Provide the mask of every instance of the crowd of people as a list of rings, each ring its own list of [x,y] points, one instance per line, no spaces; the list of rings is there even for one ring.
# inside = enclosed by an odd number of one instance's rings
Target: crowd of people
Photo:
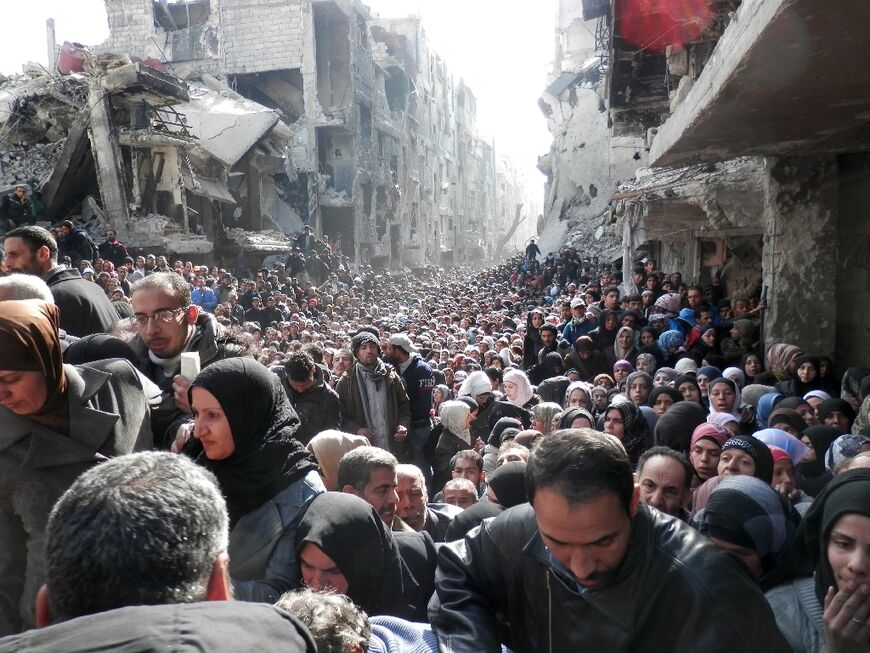
[[[151,255],[131,256],[112,230],[97,248],[69,256],[72,230],[62,223],[54,233],[26,224],[5,233],[0,298],[0,630],[0,650],[111,650],[125,642],[170,642],[181,633],[205,650],[396,651],[560,651],[583,647],[606,651],[867,651],[870,628],[870,369],[853,366],[838,374],[828,353],[762,341],[764,302],[758,297],[724,296],[721,284],[691,285],[647,259],[626,274],[569,248],[543,256],[536,246],[500,265],[480,270],[457,268],[398,274],[355,265],[306,227],[284,264],[261,270],[229,270]]]

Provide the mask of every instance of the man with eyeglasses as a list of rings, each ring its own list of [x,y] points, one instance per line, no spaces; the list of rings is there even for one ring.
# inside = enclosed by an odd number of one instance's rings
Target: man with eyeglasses
[[[131,288],[134,314],[131,321],[139,333],[129,342],[137,357],[137,368],[161,388],[162,394],[160,407],[151,414],[155,446],[169,449],[180,432],[188,429],[186,423],[192,419],[186,391],[192,380],[180,376],[182,352],[199,352],[201,367],[226,357],[225,344],[216,342],[223,332],[213,315],[201,311],[192,303],[190,286],[181,276],[173,272],[152,274],[136,282]]]

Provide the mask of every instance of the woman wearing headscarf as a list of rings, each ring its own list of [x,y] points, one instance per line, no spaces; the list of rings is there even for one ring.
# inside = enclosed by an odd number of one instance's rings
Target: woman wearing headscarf
[[[696,331],[700,335],[697,339],[687,351],[688,357],[699,365],[711,354],[717,354],[719,349],[717,345],[718,338],[717,329],[713,324],[699,327]]]
[[[708,384],[712,381],[718,378],[721,378],[721,373],[719,369],[711,365],[707,365],[699,368],[697,372],[696,377],[701,393],[702,399],[705,405],[709,405],[708,392]]]
[[[653,409],[659,419],[675,404],[683,401],[683,395],[675,389],[669,386],[661,386],[653,388],[650,393],[646,404]]]
[[[599,419],[599,429],[605,433],[612,435],[621,441],[628,455],[632,466],[636,466],[640,455],[652,445],[652,434],[645,416],[638,406],[630,402],[622,401],[608,407]]]
[[[737,434],[740,429],[740,425],[739,421],[735,416],[728,413],[722,413],[714,412],[708,414],[706,418],[707,423],[724,427],[732,434]]]
[[[431,413],[433,417],[438,415],[438,409],[442,403],[451,399],[450,389],[446,385],[440,384],[433,389],[432,413]]]
[[[820,423],[840,429],[841,433],[847,433],[851,432],[851,427],[856,415],[850,404],[846,401],[842,399],[832,399],[822,402],[818,407],[817,412],[818,418]]]
[[[525,479],[526,463],[521,461],[505,462],[488,477],[486,495],[490,502],[498,504],[507,509],[528,501]]]
[[[563,410],[560,404],[553,402],[542,402],[532,408],[532,429],[539,431],[542,435],[546,435],[553,431],[553,420]]]
[[[544,313],[539,309],[533,309],[527,316],[526,332],[523,339],[523,369],[529,369],[538,362],[538,353],[542,346],[542,342],[540,334],[540,329],[544,324]]]
[[[795,369],[794,360],[804,352],[797,346],[784,343],[778,343],[771,346],[767,354],[767,368],[775,377],[779,381],[786,381],[794,376]]]
[[[668,447],[687,455],[690,453],[691,438],[695,429],[700,425],[705,423],[706,413],[701,405],[692,402],[682,401],[674,405],[658,419],[654,432],[654,444]]]
[[[318,590],[332,589],[347,596],[370,616],[392,616],[415,621],[425,621],[427,596],[422,596],[419,585],[402,559],[399,548],[393,536],[372,506],[362,499],[348,493],[328,492],[314,499],[299,524],[296,536],[296,546],[302,582],[308,587]]]
[[[830,481],[833,475],[825,468],[825,456],[832,443],[841,435],[838,429],[822,425],[816,425],[807,428],[803,434],[802,441],[811,448],[797,468],[798,475],[796,481],[796,486],[811,496],[816,496]]]
[[[800,516],[786,499],[761,480],[748,476],[742,475],[729,477],[721,481],[711,494],[704,509],[695,514],[694,522],[700,533],[710,538],[713,542],[731,552],[744,563],[763,591],[771,589],[781,577],[789,549],[795,537],[800,520]]]
[[[768,447],[753,436],[745,435],[739,435],[730,437],[723,445],[718,466],[718,474],[722,476],[745,475],[755,476],[769,485],[772,481],[773,469],[773,462],[772,455]]]
[[[657,369],[658,364],[655,356],[649,353],[641,353],[636,356],[635,363],[635,368],[639,371],[647,372],[647,374],[654,375]]]
[[[588,383],[581,381],[577,381],[571,383],[566,390],[563,403],[564,408],[580,407],[588,410],[592,410],[594,406],[591,395],[591,389]]]
[[[668,386],[672,384],[672,383],[679,375],[674,368],[667,367],[663,367],[656,370],[655,374],[651,374],[653,381],[653,387]]]
[[[565,398],[565,394],[571,382],[566,376],[559,375],[546,379],[539,384],[537,388],[537,393],[542,402],[555,402],[561,404]]]
[[[800,397],[786,397],[777,404],[777,409],[783,409],[787,408],[795,411],[807,426],[811,426],[818,423],[814,409],[810,403],[805,399]]]
[[[870,435],[856,434],[843,434],[833,441],[825,456],[825,463],[827,470],[835,474],[837,473],[839,467],[846,461],[865,451],[870,451]]]
[[[638,406],[646,405],[650,394],[653,388],[653,380],[651,376],[643,372],[633,372],[626,377],[625,392],[629,399],[633,403]]]
[[[870,395],[863,400],[852,426],[851,433],[856,434],[866,428],[870,427]]]
[[[820,389],[820,383],[819,379],[820,371],[820,357],[803,354],[794,358],[794,364],[795,372],[793,377],[785,381],[781,381],[775,384],[777,391],[789,397],[802,397],[807,393],[814,390]]]
[[[324,486],[329,491],[335,491],[339,490],[337,479],[340,460],[345,453],[362,446],[370,445],[369,440],[364,436],[349,434],[336,430],[326,430],[318,434],[305,446],[315,457]]]
[[[489,474],[496,468],[499,449],[501,445],[510,433],[514,436],[525,428],[523,424],[520,420],[509,417],[502,417],[493,425],[485,446],[483,456],[483,468],[485,473]]]
[[[468,404],[462,401],[446,401],[440,407],[440,421],[442,428],[435,448],[434,459],[434,472],[433,487],[440,488],[452,478],[450,462],[454,455],[460,451],[474,448],[475,439],[470,430],[471,421],[473,417]]]
[[[691,401],[706,407],[702,400],[700,388],[694,375],[682,375],[673,380],[673,387],[679,391],[683,395],[684,401]]]
[[[745,376],[742,370],[736,367],[728,367],[722,371],[722,377],[734,381],[741,390],[745,385]]]
[[[0,635],[33,627],[35,595],[43,580],[42,541],[47,520],[53,504],[81,473],[106,458],[152,448],[149,401],[159,401],[160,391],[124,360],[105,360],[78,366],[63,364],[59,332],[59,308],[40,300],[8,300],[0,302],[0,479],[0,567],[3,571],[3,598],[0,602]]]
[[[870,634],[870,622],[867,618],[867,598],[857,601],[862,583],[866,588],[869,573],[866,552],[870,545],[870,469],[857,469],[845,472],[833,480],[816,498],[805,516],[795,545],[809,558],[810,566],[815,568],[813,576],[797,579],[768,591],[766,597],[782,633],[796,653],[840,653],[866,650]]]
[[[668,330],[661,334],[658,339],[656,345],[656,351],[650,352],[656,355],[660,367],[673,367],[679,359],[679,350],[682,346],[685,340],[684,334],[678,330]]]
[[[608,363],[612,365],[616,361],[621,360],[634,361],[639,352],[635,344],[635,332],[631,327],[623,326],[618,329],[612,349],[604,351]]]
[[[762,395],[758,400],[756,407],[756,421],[761,428],[766,428],[768,425],[768,421],[771,415],[778,405],[785,397],[781,393],[775,392]]]
[[[596,422],[591,412],[584,408],[580,407],[566,409],[561,415],[559,419],[558,429],[585,428],[595,429]]]
[[[785,431],[795,437],[800,439],[807,427],[806,423],[795,410],[780,406],[772,412],[768,420],[768,427]]]
[[[561,375],[564,369],[564,361],[560,353],[555,352],[548,352],[540,363],[535,365],[527,371],[527,377],[530,384],[537,385],[546,379],[559,376]]]
[[[857,411],[864,399],[869,393],[865,391],[865,387],[870,381],[870,368],[854,367],[850,367],[845,372],[842,380],[841,389],[841,398],[849,402],[853,409]]]
[[[689,459],[699,481],[704,482],[718,475],[718,465],[723,445],[731,437],[731,433],[723,427],[715,424],[704,423],[696,426],[691,435],[689,453]]]
[[[232,358],[213,363],[197,375],[188,389],[188,396],[195,418],[193,436],[203,448],[196,461],[216,476],[227,503],[230,526],[230,573],[236,599],[272,603],[294,586],[298,573],[295,563],[295,532],[302,512],[315,496],[325,491],[314,456],[294,437],[300,422],[277,376],[252,358]]]
[[[729,413],[739,420],[741,431],[750,432],[754,431],[754,412],[748,408],[744,411],[741,402],[741,394],[740,389],[734,381],[721,377],[709,383],[708,388],[709,412]]]
[[[600,352],[611,352],[613,348],[619,328],[619,310],[603,309],[599,318],[599,326],[591,331],[589,335],[593,342],[596,350]]]
[[[760,356],[753,352],[742,355],[738,366],[744,373],[747,384],[760,383],[770,380],[764,368],[763,362]]]

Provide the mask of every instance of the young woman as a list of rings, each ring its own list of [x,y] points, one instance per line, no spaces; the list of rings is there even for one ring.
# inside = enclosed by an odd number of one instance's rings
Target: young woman
[[[600,430],[615,437],[621,441],[628,454],[632,465],[636,465],[641,454],[652,445],[652,435],[647,421],[639,407],[633,403],[624,401],[612,405],[606,409],[601,420]]]
[[[203,447],[197,461],[215,474],[226,499],[230,522],[230,573],[236,599],[273,602],[296,583],[298,572],[295,556],[295,533],[301,514],[314,497],[325,491],[315,458],[294,436],[300,422],[277,376],[252,358],[230,358],[209,365],[195,378],[187,393],[195,418],[193,436]]]
[[[805,515],[798,544],[815,568],[813,577],[797,579],[768,591],[766,597],[783,635],[796,653],[814,653],[823,650],[827,653],[866,652],[870,634],[867,603],[870,593],[870,469],[855,469],[839,475],[818,495]]]

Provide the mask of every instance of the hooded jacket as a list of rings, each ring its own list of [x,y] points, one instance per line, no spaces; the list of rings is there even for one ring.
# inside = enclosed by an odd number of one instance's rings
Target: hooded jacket
[[[785,653],[791,650],[780,633],[759,589],[739,563],[683,522],[640,504],[634,518],[627,553],[611,582],[599,588],[579,591],[576,583],[555,568],[538,531],[533,508],[527,504],[507,510],[460,541],[443,545],[439,552],[439,573],[428,613],[443,652],[498,652],[502,642],[514,651],[552,653],[575,650],[651,653],[747,653],[752,652]]]

